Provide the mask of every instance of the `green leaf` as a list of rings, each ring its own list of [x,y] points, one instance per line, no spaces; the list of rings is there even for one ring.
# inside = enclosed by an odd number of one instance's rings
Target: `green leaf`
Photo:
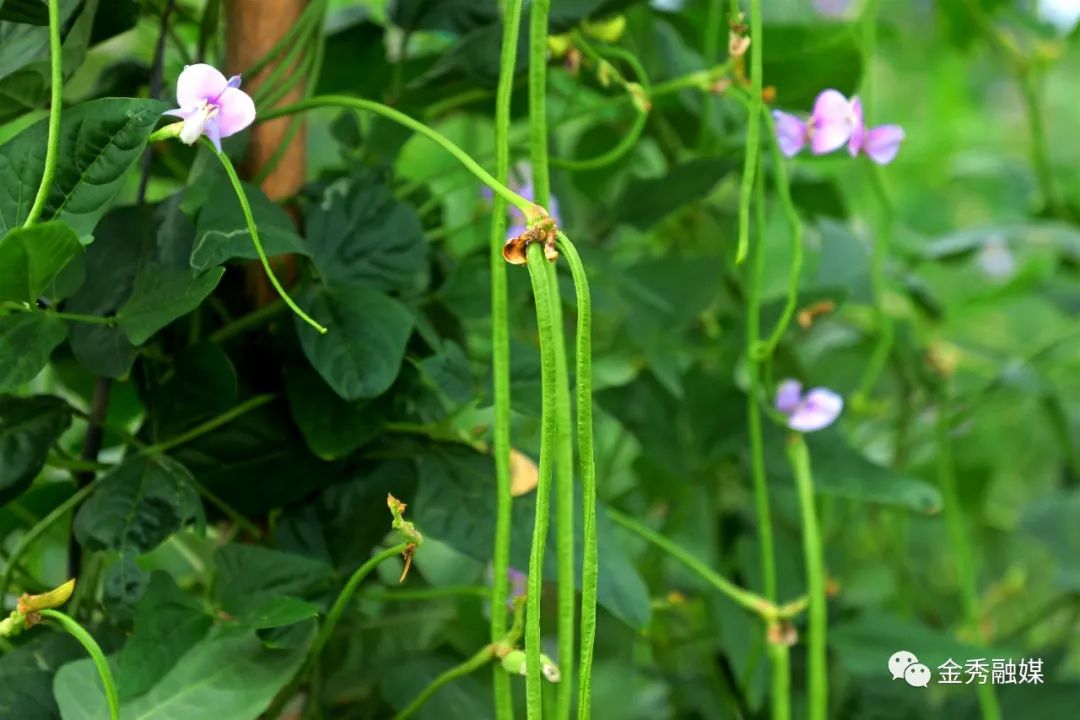
[[[62,116],[57,169],[41,219],[58,219],[67,223],[79,237],[90,234],[121,188],[128,170],[140,158],[147,139],[167,105],[157,100],[106,98],[87,102],[65,110]],[[47,121],[43,119],[0,147],[0,233],[20,226],[27,216],[42,175],[47,141]]]
[[[13,390],[32,380],[47,363],[54,348],[64,340],[66,332],[63,322],[42,312],[22,312],[0,317],[0,392]]]
[[[32,226],[28,228],[15,228],[0,238],[0,299],[34,302],[67,265],[82,251],[82,246],[74,232],[62,222],[53,221]]]
[[[51,396],[35,396],[27,398],[0,396],[0,505],[4,505],[20,495],[26,490],[44,465],[48,454],[52,446],[71,423],[71,408],[64,400]]]
[[[120,655],[117,677],[121,697],[125,699],[135,697],[151,689],[176,663],[187,652],[206,635],[212,624],[212,618],[204,611],[197,600],[179,589],[170,575],[156,571],[151,577],[147,588],[137,607],[134,622],[134,629]]]
[[[217,626],[183,655],[171,670],[147,692],[136,698],[122,700],[122,717],[143,720],[191,720],[195,718],[213,718],[217,720],[252,720],[265,711],[276,694],[298,670],[306,655],[315,628],[312,622],[305,642],[286,648],[270,648],[260,641],[251,629],[237,626]],[[65,665],[55,677],[54,694],[64,720],[98,720],[106,714],[104,696],[92,660],[84,659]]]
[[[177,269],[150,263],[141,268],[134,284],[132,295],[119,310],[116,317],[120,326],[135,345],[142,345],[159,330],[193,310],[214,290],[224,273],[224,268],[213,268],[200,272],[193,272],[187,269]]]
[[[616,201],[613,216],[621,222],[646,230],[673,212],[691,202],[704,198],[719,181],[735,168],[734,161],[728,158],[701,158],[670,167],[666,175],[650,178],[633,178]]]
[[[851,32],[848,25],[841,23],[807,25],[766,25],[762,46],[765,76],[775,85],[782,110],[809,112],[818,93],[825,88],[834,88],[849,95],[857,88],[862,72],[862,56],[857,34]]]
[[[257,595],[245,604],[245,608],[237,618],[239,624],[256,629],[269,629],[289,626],[318,616],[318,606],[295,597],[280,595]]]
[[[374,438],[378,433],[383,421],[382,415],[369,406],[362,403],[345,401],[333,392],[316,372],[308,366],[295,365],[286,369],[284,376],[287,397],[292,417],[312,452],[323,460],[334,460],[348,455]]]
[[[386,391],[398,376],[414,323],[413,316],[404,305],[379,291],[363,287],[323,287],[305,297],[304,309],[329,330],[326,334],[321,334],[298,319],[296,325],[304,353],[312,365],[335,392],[347,401],[376,397]]]
[[[1056,559],[1055,578],[1058,587],[1075,592],[1080,590],[1080,528],[1075,521],[1080,508],[1080,492],[1075,490],[1071,492],[1058,491],[1047,497],[1034,502],[1023,512],[1022,529],[1042,543],[1048,552]]]
[[[404,290],[416,285],[417,278],[426,267],[427,244],[420,221],[412,207],[396,200],[387,186],[367,176],[347,180],[343,179],[329,185],[324,192],[320,201],[307,216],[306,236],[316,267],[325,282],[332,285],[364,285],[389,292]]]
[[[195,241],[190,258],[191,266],[200,270],[220,265],[231,259],[259,259],[252,240],[238,199],[225,173],[216,169],[210,174],[213,190],[197,215]],[[268,257],[284,254],[310,254],[297,233],[293,221],[283,209],[267,197],[257,186],[243,183],[264,250]]]
[[[445,685],[435,692],[413,717],[419,720],[475,720],[492,717],[490,685],[486,682],[490,676],[490,671],[470,674]],[[439,675],[461,662],[463,658],[459,659],[440,655],[413,658],[409,664],[409,672],[404,673],[392,668],[385,668],[381,688],[383,699],[396,709],[401,710]]]
[[[15,720],[51,720],[58,717],[58,709],[52,693],[53,678],[58,669],[66,663],[85,656],[85,651],[71,636],[61,633],[49,632],[38,634],[17,648],[5,652],[0,658],[0,718]]]
[[[7,0],[0,2],[0,21],[6,21],[41,26],[48,25],[48,10],[44,0]]]
[[[224,546],[215,553],[214,562],[217,571],[214,578],[213,597],[220,606],[231,614],[257,622],[263,622],[268,618],[296,613],[300,607],[295,604],[277,606],[270,598],[285,596],[296,598],[308,597],[324,592],[332,587],[335,577],[333,569],[325,563],[304,556],[256,546],[232,544]],[[255,620],[264,615],[263,621]]]
[[[165,456],[133,456],[102,478],[99,486],[78,511],[74,523],[74,532],[79,542],[89,549],[146,552],[154,548],[201,512],[200,500],[191,475],[181,464]]]

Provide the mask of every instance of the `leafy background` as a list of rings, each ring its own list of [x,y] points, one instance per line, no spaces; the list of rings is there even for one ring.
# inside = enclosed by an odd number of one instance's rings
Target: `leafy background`
[[[155,147],[145,202],[138,202],[143,147],[172,91],[147,100],[163,1],[63,0],[65,101],[59,170],[41,224],[21,231],[43,163],[49,75],[46,35],[33,1],[0,2],[0,298],[115,319],[111,325],[68,321],[45,312],[0,312],[0,561],[6,563],[27,531],[97,476],[92,492],[10,567],[14,590],[38,591],[79,575],[70,611],[92,629],[116,668],[126,718],[256,718],[302,663],[316,624],[347,576],[386,541],[385,493],[402,497],[427,538],[407,587],[486,586],[494,524],[488,251],[490,211],[475,180],[429,142],[381,119],[330,109],[308,114],[308,185],[281,204],[246,185],[268,253],[299,258],[293,294],[331,333],[321,337],[277,307],[255,307],[242,268],[254,251],[226,177],[202,148]],[[886,658],[902,647],[934,667],[948,657],[1043,657],[1048,683],[999,689],[1004,717],[1071,717],[1080,691],[1080,460],[1078,156],[1077,42],[1040,21],[1032,4],[995,0],[883,1],[874,57],[862,57],[855,6],[835,17],[805,0],[777,0],[765,4],[765,79],[784,110],[804,111],[824,86],[852,93],[871,72],[878,120],[903,124],[908,140],[885,176],[896,210],[885,307],[896,325],[896,347],[872,397],[849,405],[839,426],[809,439],[827,537],[832,713],[836,718],[973,717],[979,712],[972,687],[914,689],[889,680]],[[601,503],[639,518],[743,586],[761,586],[747,454],[742,274],[732,264],[745,114],[739,103],[687,89],[656,99],[642,137],[623,158],[597,171],[556,170],[553,181],[564,227],[580,248],[593,287],[598,478]],[[600,613],[594,706],[597,719],[759,717],[767,713],[764,641],[755,619],[602,515]],[[500,30],[496,3],[485,0],[335,0],[329,4],[317,90],[381,99],[436,128],[490,166]],[[806,230],[802,301],[830,298],[837,309],[784,337],[775,372],[852,395],[876,341],[869,258],[879,209],[861,166],[843,155],[795,161],[791,189]],[[321,665],[317,711],[334,718],[388,718],[436,675],[487,643],[487,604],[475,595],[409,602],[393,596],[400,568],[384,568],[350,608]],[[40,628],[7,643],[0,661],[0,718],[103,718],[105,704],[92,666],[72,640]],[[705,1],[555,0],[554,30],[623,11],[628,27],[617,43],[637,56],[653,84],[705,68]],[[549,97],[553,153],[566,159],[598,155],[630,127],[633,111],[585,65],[577,74],[553,62]],[[941,408],[928,357],[955,365],[949,428],[963,510],[977,562],[982,637],[962,622],[955,553],[943,520],[934,426]],[[539,443],[539,357],[526,273],[511,269],[514,447],[535,459]],[[1063,204],[1048,208],[1031,157],[1032,133],[1015,77],[969,15],[973,4],[1035,60],[1050,168]],[[782,599],[804,592],[797,505],[779,434],[765,438]],[[216,1],[176,2],[164,48],[166,87],[201,47],[221,66],[224,48]],[[780,312],[791,257],[782,212],[770,193],[764,236],[766,322]],[[490,674],[480,672],[445,687],[419,716],[469,719],[490,717]],[[514,564],[524,568],[534,502],[527,494],[514,503]],[[526,156],[524,84],[514,104],[515,159]],[[792,649],[795,713],[805,702],[803,644]],[[100,453],[80,458],[97,432],[85,419],[104,408]],[[243,134],[225,148],[240,157]]]

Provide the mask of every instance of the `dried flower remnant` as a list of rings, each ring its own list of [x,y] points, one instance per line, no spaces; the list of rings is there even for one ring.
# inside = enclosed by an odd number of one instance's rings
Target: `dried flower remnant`
[[[831,425],[839,415],[843,407],[843,400],[838,394],[826,388],[813,388],[804,394],[801,382],[790,379],[779,383],[775,399],[775,408],[787,417],[787,424],[790,429],[802,433],[818,431]]]
[[[221,151],[220,141],[245,129],[254,121],[256,114],[254,103],[250,96],[239,88],[241,81],[239,74],[227,79],[222,73],[208,64],[200,63],[186,66],[177,80],[177,100],[179,107],[163,113],[181,118],[184,122],[179,134],[180,141],[192,146],[204,134]]]

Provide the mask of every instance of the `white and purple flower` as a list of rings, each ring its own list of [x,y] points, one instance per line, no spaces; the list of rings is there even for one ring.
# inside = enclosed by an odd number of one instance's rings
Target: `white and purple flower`
[[[843,399],[836,393],[826,388],[813,388],[804,394],[802,385],[798,380],[789,379],[780,383],[777,389],[775,404],[776,409],[787,417],[787,424],[790,429],[802,433],[818,431],[827,427],[836,420],[843,408]]]
[[[809,144],[812,154],[819,155],[828,154],[847,144],[851,156],[864,154],[880,165],[889,164],[896,156],[905,133],[898,125],[885,125],[870,129],[866,128],[860,99],[856,96],[849,101],[843,94],[834,89],[826,89],[817,96],[812,114],[806,122],[797,116],[777,110],[773,111],[777,137],[781,152],[787,157],[794,157]]]
[[[200,63],[186,66],[178,78],[176,95],[179,107],[163,113],[181,118],[184,122],[179,134],[180,141],[192,146],[204,134],[221,151],[220,139],[236,134],[251,125],[256,115],[255,104],[248,94],[239,89],[241,79],[239,74],[227,79],[222,73],[208,64]]]

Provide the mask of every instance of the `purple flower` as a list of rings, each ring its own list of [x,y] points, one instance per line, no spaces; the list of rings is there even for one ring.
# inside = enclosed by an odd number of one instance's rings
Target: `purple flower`
[[[868,130],[865,125],[860,98],[856,97],[851,100],[851,114],[855,122],[848,143],[849,153],[854,157],[861,153],[865,154],[878,164],[883,165],[890,163],[897,155],[899,147],[905,136],[903,129],[897,125],[884,125]]]
[[[792,157],[798,154],[804,147],[808,139],[808,125],[796,116],[774,109],[773,114],[775,122],[778,143],[783,156]]]
[[[826,428],[834,422],[843,408],[843,399],[837,394],[826,388],[814,388],[803,394],[801,382],[790,379],[781,382],[777,389],[775,407],[788,418],[788,427],[798,432],[812,432]]]
[[[839,18],[843,16],[846,12],[851,3],[850,0],[814,0],[813,4],[818,13],[827,17]]]
[[[833,89],[825,89],[816,98],[808,130],[812,152],[817,155],[827,154],[838,149],[849,141],[855,124],[851,104],[843,94]]]
[[[513,609],[514,602],[517,598],[524,597],[527,593],[527,575],[511,567],[508,570],[508,577],[510,585],[510,590],[507,603],[509,608]]]
[[[223,74],[208,64],[201,63],[186,66],[178,78],[176,95],[179,107],[163,113],[182,118],[184,123],[179,136],[184,144],[193,145],[201,135],[206,135],[220,152],[220,139],[240,132],[254,121],[256,114],[254,103],[250,96],[239,89],[241,79],[238,74],[226,80]]]
[[[511,170],[509,181],[509,186],[514,192],[530,201],[534,200],[535,191],[531,178],[531,166],[527,163],[523,162],[515,165]],[[507,238],[514,238],[523,234],[527,228],[525,220],[519,209],[511,206],[508,211],[511,222],[507,230]],[[561,220],[559,214],[559,205],[556,197],[551,195],[547,209],[551,218],[555,220],[556,224],[561,225]],[[482,197],[490,202],[493,198],[493,191],[485,185],[481,190]]]

